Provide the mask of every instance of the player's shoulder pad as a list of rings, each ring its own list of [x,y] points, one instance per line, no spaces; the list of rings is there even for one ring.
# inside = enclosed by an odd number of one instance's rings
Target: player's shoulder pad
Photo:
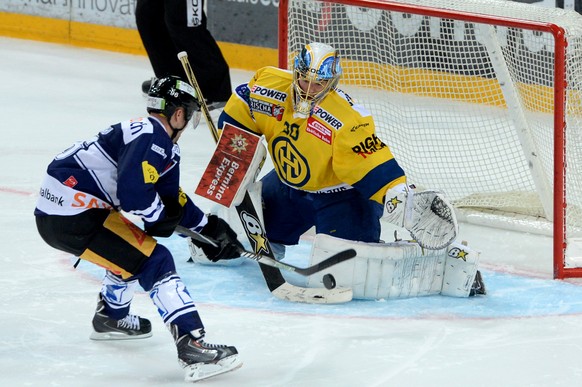
[[[286,79],[292,80],[293,76],[291,71],[272,66],[265,66],[257,71],[253,79],[255,81],[263,76],[274,76]]]
[[[338,88],[335,89],[335,93],[350,106],[350,108],[360,115],[360,116],[365,117],[371,116],[371,114],[369,110],[364,106],[360,104],[350,96],[344,91]]]
[[[249,88],[253,88],[255,84],[264,87],[268,87],[274,89],[280,90],[287,89],[289,85],[293,79],[292,72],[290,71],[271,66],[266,66],[257,71],[253,79],[249,84]]]

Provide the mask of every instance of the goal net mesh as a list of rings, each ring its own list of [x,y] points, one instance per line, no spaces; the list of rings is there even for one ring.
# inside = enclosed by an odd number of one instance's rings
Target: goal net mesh
[[[513,227],[520,224],[551,233],[554,175],[554,95],[556,87],[564,87],[554,81],[555,41],[553,33],[510,23],[512,18],[555,24],[564,29],[566,38],[566,103],[563,119],[566,124],[566,223],[569,234],[579,233],[582,221],[582,109],[580,94],[582,82],[582,18],[578,13],[500,0],[394,0],[389,3],[372,1],[339,3],[310,0],[289,0],[287,35],[287,67],[291,68],[292,59],[302,46],[314,40],[330,44],[340,52],[344,72],[339,87],[370,110],[374,117],[378,134],[390,147],[412,183],[416,186],[443,190],[461,213],[471,214],[475,210],[494,219],[501,214],[502,223]],[[405,11],[395,9],[390,3],[410,5]],[[489,15],[487,20],[473,19],[474,15]]]

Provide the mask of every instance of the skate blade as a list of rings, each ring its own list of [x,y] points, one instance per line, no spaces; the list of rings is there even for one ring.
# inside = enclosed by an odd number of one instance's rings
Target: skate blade
[[[144,339],[152,336],[152,332],[144,334],[138,335],[128,335],[123,333],[117,332],[99,332],[93,331],[90,336],[90,340],[103,341],[128,340]]]
[[[198,363],[191,365],[185,367],[185,382],[196,382],[221,374],[233,371],[244,365],[237,354],[224,358],[216,363]]]

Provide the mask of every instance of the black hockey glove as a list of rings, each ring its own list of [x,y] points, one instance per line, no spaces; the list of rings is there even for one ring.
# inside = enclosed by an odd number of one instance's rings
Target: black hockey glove
[[[144,225],[146,233],[152,236],[164,237],[168,237],[172,235],[176,227],[182,219],[183,213],[183,208],[178,201],[177,198],[163,197],[161,199],[165,207],[165,217],[157,222]]]
[[[200,232],[203,235],[216,240],[219,246],[215,247],[211,245],[193,240],[191,241],[203,250],[209,260],[213,262],[224,259],[231,259],[240,257],[239,250],[245,249],[239,241],[238,241],[236,232],[222,219],[214,215],[208,215],[208,222]]]

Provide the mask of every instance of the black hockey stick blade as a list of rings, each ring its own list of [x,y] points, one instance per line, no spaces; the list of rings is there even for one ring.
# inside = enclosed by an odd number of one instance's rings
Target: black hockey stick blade
[[[202,243],[208,244],[214,247],[218,247],[218,245],[217,241],[216,241],[211,238],[205,236],[192,230],[180,225],[179,225],[175,227],[175,232],[184,235]]]
[[[286,263],[278,261],[275,259],[268,256],[257,254],[243,250],[240,252],[242,256],[270,266],[290,271],[292,271],[304,276],[308,276],[326,269],[337,264],[353,258],[357,255],[355,249],[346,249],[329,257],[323,261],[311,266],[304,268],[299,267]]]
[[[311,266],[304,268],[299,267],[286,263],[281,262],[269,256],[263,255],[240,249],[238,252],[242,257],[254,260],[272,267],[278,268],[297,273],[304,276],[308,276],[326,269],[337,264],[353,258],[357,255],[355,249],[347,249],[337,253],[329,257],[323,261]],[[218,245],[217,241],[182,226],[178,225],[175,230],[178,233],[192,238],[199,242],[212,245],[212,246],[217,247]]]

